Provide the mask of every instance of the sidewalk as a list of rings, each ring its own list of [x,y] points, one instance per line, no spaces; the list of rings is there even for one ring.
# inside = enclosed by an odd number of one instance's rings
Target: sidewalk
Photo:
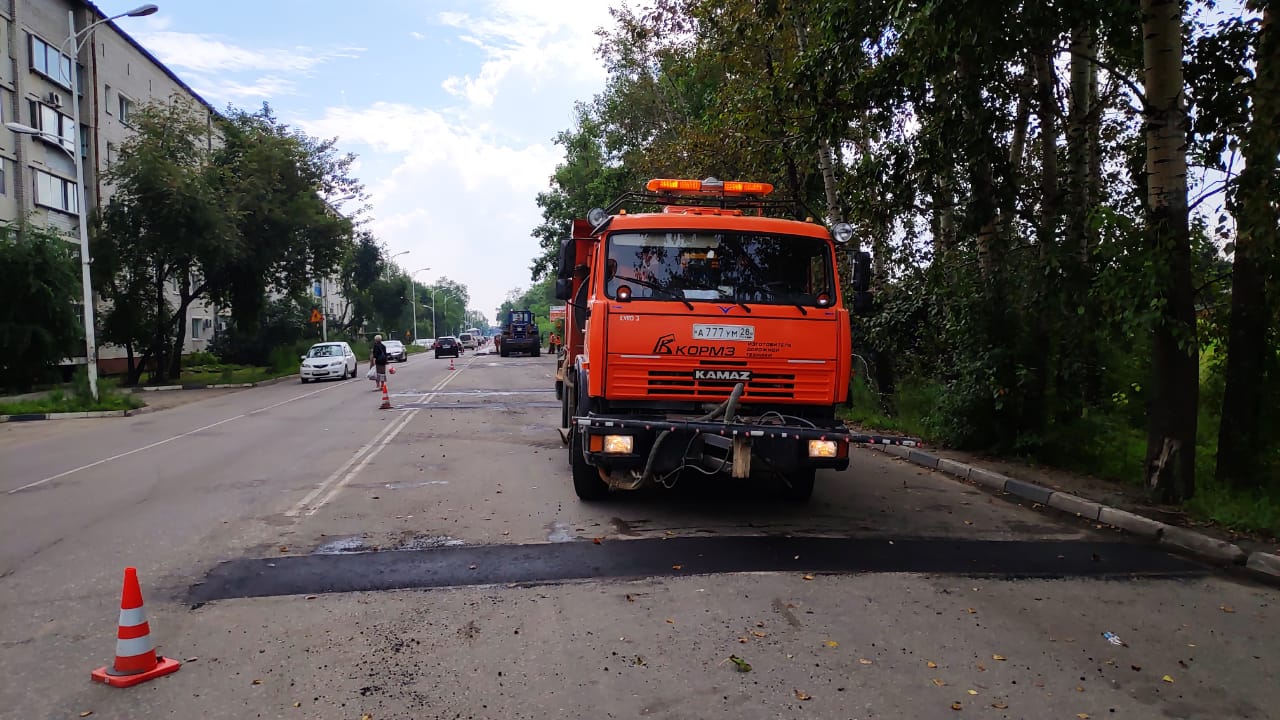
[[[1258,574],[1280,579],[1280,541],[1272,537],[1244,534],[1192,519],[1183,510],[1148,502],[1139,488],[1057,469],[973,453],[928,447],[874,446],[876,450],[896,456],[905,461],[945,473],[993,492],[1008,500],[1080,517],[1100,527],[1108,525],[1148,538],[1221,565],[1244,566]]]

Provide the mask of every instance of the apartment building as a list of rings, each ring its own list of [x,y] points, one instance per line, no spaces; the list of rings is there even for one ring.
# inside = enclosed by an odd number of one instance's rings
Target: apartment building
[[[41,130],[39,136],[0,131],[0,222],[15,223],[25,216],[31,223],[61,231],[71,243],[78,242],[80,203],[92,210],[110,199],[111,188],[101,178],[130,132],[129,117],[133,110],[146,102],[179,96],[194,100],[212,127],[215,109],[112,21],[98,25],[71,41],[70,18],[73,14],[77,32],[107,17],[94,4],[81,0],[0,0],[0,52],[9,62],[0,62],[0,121],[15,122]],[[211,337],[217,313],[198,302],[189,309],[187,352],[203,349]],[[106,374],[124,370],[124,350],[103,345],[99,350],[99,369]],[[80,197],[72,151],[81,153],[86,197]],[[75,127],[73,103],[79,103],[80,127]],[[72,72],[80,93],[72,97]],[[80,297],[67,299],[81,312]]]
[[[130,133],[130,114],[145,103],[178,97],[193,100],[209,124],[212,143],[215,109],[113,21],[100,24],[77,37],[78,49],[69,42],[71,12],[77,33],[107,16],[87,0],[0,0],[0,55],[9,61],[0,63],[0,123],[17,122],[41,130],[41,136],[19,134],[0,127],[0,222],[15,223],[21,218],[66,234],[69,242],[78,243],[80,202],[90,209],[101,207],[111,197],[112,188],[101,179]],[[225,327],[225,313],[197,301],[188,308],[184,353],[206,350],[216,331]],[[99,348],[99,368],[102,373],[124,372],[126,364],[124,349],[104,345]],[[326,303],[333,318],[346,306],[332,278],[326,284]],[[81,153],[87,197],[81,199],[71,152]],[[79,102],[80,128],[75,128],[73,104]],[[79,98],[72,96],[71,72],[75,72]],[[80,296],[68,299],[82,315]],[[82,350],[70,361],[84,363]],[[171,288],[173,303],[177,304],[176,288]]]

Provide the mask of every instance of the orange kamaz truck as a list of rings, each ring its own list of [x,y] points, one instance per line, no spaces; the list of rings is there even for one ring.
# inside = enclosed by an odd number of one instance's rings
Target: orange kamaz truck
[[[556,390],[562,405],[562,430],[576,493],[584,500],[603,500],[611,491],[634,489],[653,483],[669,486],[682,477],[725,473],[737,478],[762,477],[775,483],[785,499],[804,501],[811,497],[817,469],[847,469],[851,442],[915,443],[910,439],[852,434],[836,416],[836,406],[847,397],[851,371],[851,323],[838,275],[838,257],[854,233],[847,223],[828,228],[814,222],[768,216],[787,205],[770,199],[771,184],[708,180],[658,179],[573,223],[571,236],[561,244],[555,296],[566,303],[565,335],[557,366]],[[858,252],[853,256],[853,306],[868,306],[869,255]],[[628,205],[650,211],[628,213]]]

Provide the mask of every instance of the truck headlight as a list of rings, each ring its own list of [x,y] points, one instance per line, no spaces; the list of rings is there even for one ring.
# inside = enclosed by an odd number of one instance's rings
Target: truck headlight
[[[633,452],[634,444],[634,437],[630,435],[606,435],[604,438],[604,453],[609,454],[629,454]]]
[[[837,442],[832,440],[810,440],[808,446],[808,455],[812,458],[833,458],[837,457]]]

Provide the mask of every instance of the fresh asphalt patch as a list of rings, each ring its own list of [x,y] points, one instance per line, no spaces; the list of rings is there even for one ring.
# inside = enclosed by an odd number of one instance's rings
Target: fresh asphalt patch
[[[1120,542],[962,540],[744,536],[738,537],[692,537],[472,546],[241,559],[221,563],[189,591],[189,601],[196,606],[214,600],[271,596],[507,584],[552,584],[556,582],[752,572],[845,573],[909,573],[1030,578],[1103,577],[1185,578],[1208,574],[1206,568],[1147,544]]]

